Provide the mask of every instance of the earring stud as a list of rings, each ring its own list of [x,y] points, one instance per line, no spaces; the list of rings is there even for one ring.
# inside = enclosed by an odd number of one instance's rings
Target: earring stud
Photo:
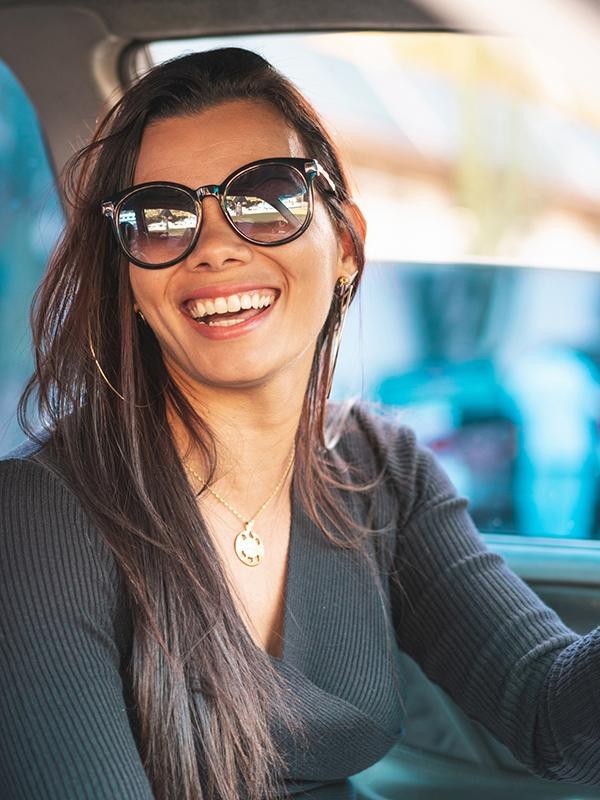
[[[138,304],[134,304],[133,308],[134,312],[138,317],[141,321],[147,324],[147,322],[141,310],[137,305]]]

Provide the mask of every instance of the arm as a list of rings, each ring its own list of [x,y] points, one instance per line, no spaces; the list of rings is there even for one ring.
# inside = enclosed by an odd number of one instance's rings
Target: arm
[[[395,564],[400,585],[392,590],[394,624],[399,645],[418,662],[430,679],[442,687],[471,717],[478,720],[512,751],[520,761],[544,778],[600,785],[600,628],[583,637],[572,632],[507,566],[501,557],[488,551],[467,512],[466,505],[429,452],[416,446],[412,434],[404,428],[390,463],[398,492],[412,499],[406,505],[398,534]]]
[[[153,795],[130,728],[119,670],[120,657],[115,635],[114,618],[118,584],[116,566],[109,551],[92,528],[75,498],[49,471],[31,461],[0,462],[0,790],[3,800],[151,800]]]

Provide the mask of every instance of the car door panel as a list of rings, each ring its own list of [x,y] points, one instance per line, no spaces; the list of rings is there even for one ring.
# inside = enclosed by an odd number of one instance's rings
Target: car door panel
[[[406,722],[405,734],[381,762],[352,779],[362,800],[473,800],[508,800],[516,800],[600,798],[600,791],[592,788],[552,782],[531,775],[482,725],[468,718],[443,690],[431,683],[413,660],[402,654],[401,666],[405,682]],[[525,579],[542,600],[557,611],[565,623],[579,633],[587,633],[600,622],[600,543],[531,542],[523,537],[486,536],[488,545],[505,557],[511,569]]]

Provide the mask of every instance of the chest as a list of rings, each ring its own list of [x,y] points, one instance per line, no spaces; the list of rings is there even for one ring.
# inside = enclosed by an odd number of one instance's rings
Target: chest
[[[244,528],[243,523],[208,500],[202,504],[201,512],[222,562],[233,600],[240,616],[257,646],[273,656],[280,657],[283,650],[283,636],[291,520],[290,502],[280,504],[269,513],[261,514],[255,521],[253,532],[259,537],[264,548],[264,554],[258,564],[249,566],[237,557],[235,543],[236,537]]]
[[[266,546],[263,560],[257,567],[248,567],[237,559],[233,542],[244,525],[216,505],[200,509],[223,565],[240,616],[257,645],[277,658],[271,663],[291,689],[296,705],[293,710],[304,727],[300,740],[283,728],[277,732],[278,750],[288,765],[286,776],[295,788],[306,781],[308,790],[317,782],[355,773],[377,761],[392,746],[401,727],[403,712],[400,679],[391,646],[389,620],[372,572],[362,557],[333,546],[297,503],[285,513],[263,514],[256,521],[255,530]],[[194,700],[204,709],[202,694],[197,693]],[[285,632],[285,656],[282,646]]]

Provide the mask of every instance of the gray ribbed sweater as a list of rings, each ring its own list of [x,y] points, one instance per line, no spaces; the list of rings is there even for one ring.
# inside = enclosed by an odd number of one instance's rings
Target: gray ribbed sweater
[[[401,731],[402,709],[396,662],[390,655],[389,642],[408,653],[468,714],[482,723],[528,767],[546,778],[600,785],[600,627],[584,637],[574,633],[494,554],[487,551],[466,510],[466,506],[427,450],[418,446],[410,430],[361,406],[349,418],[337,447],[348,461],[373,470],[386,463],[386,477],[370,496],[345,496],[353,514],[380,529],[368,540],[384,590],[383,599],[364,560],[330,545],[304,512],[294,496],[286,594],[283,656],[272,661],[293,687],[310,738],[303,749],[281,733],[279,743],[288,760],[288,788],[293,795],[336,799],[354,796],[347,778],[383,757]],[[30,449],[0,462],[0,797],[5,800],[147,800],[153,796],[134,741],[135,717],[125,670],[130,631],[114,559],[77,500],[41,451]],[[388,576],[396,570],[402,590]]]

